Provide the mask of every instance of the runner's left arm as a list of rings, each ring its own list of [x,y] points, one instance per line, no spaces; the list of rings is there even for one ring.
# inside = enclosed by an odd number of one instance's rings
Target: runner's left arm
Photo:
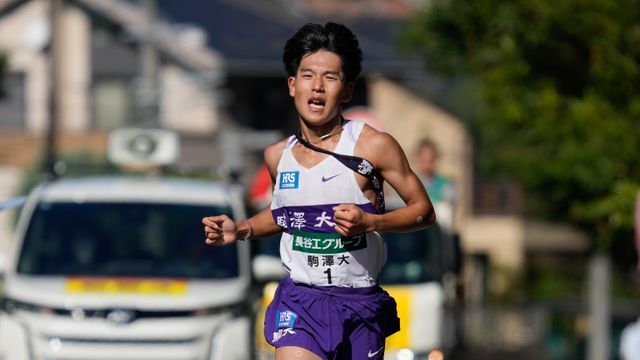
[[[429,226],[435,222],[435,213],[431,202],[420,180],[410,167],[404,151],[393,137],[386,133],[377,132],[368,137],[364,154],[381,173],[383,177],[405,202],[405,207],[383,214],[370,214],[360,210],[356,205],[342,204],[335,208],[336,231],[346,236],[354,235],[362,232],[379,231],[394,231],[403,232],[414,231]]]

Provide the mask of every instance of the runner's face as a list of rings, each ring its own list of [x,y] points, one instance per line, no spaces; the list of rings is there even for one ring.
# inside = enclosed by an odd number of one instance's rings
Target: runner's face
[[[296,108],[302,119],[314,126],[322,126],[337,118],[340,113],[341,104],[350,100],[353,87],[352,81],[347,84],[340,57],[336,54],[328,51],[321,50],[302,57],[296,76],[288,78],[289,94],[293,97]]]

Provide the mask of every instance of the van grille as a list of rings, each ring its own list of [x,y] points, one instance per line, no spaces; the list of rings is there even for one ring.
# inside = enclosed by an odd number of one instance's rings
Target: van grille
[[[180,345],[196,343],[202,340],[201,336],[179,339],[121,339],[115,338],[111,339],[107,338],[69,338],[50,336],[43,336],[47,342],[58,341],[62,344],[96,344],[119,345]]]
[[[247,312],[247,304],[243,303],[211,307],[194,310],[148,310],[117,308],[98,309],[68,308],[53,308],[41,305],[24,302],[8,298],[3,298],[0,302],[0,310],[4,311],[10,314],[18,310],[40,313],[46,313],[61,316],[69,316],[77,320],[84,319],[104,319],[118,323],[130,323],[136,320],[145,319],[174,318],[201,316],[208,316],[223,313],[228,313],[236,315]],[[123,315],[127,320],[122,322],[118,321]]]

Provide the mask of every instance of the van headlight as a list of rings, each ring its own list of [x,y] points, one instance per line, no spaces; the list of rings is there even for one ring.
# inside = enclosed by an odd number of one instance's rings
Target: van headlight
[[[45,306],[18,301],[10,298],[3,298],[0,302],[0,310],[10,315],[15,314],[18,310],[49,315],[53,315],[55,312],[55,310],[51,308]]]
[[[3,298],[0,303],[0,310],[10,315],[13,315],[16,311],[17,309],[16,302],[12,300],[5,298]]]

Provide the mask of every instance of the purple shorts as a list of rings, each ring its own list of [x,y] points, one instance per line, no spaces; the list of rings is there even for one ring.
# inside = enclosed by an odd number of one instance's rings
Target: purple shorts
[[[265,315],[264,334],[266,341],[274,347],[295,346],[307,349],[324,359],[383,359],[385,338],[400,329],[396,308],[396,302],[388,293],[378,286],[362,288],[348,288],[328,286],[319,287],[296,283],[287,276],[279,285]]]

